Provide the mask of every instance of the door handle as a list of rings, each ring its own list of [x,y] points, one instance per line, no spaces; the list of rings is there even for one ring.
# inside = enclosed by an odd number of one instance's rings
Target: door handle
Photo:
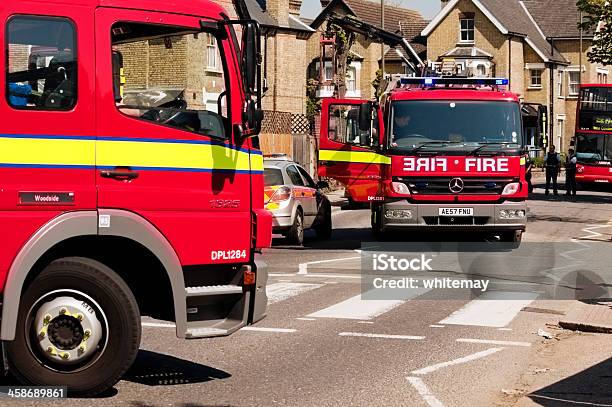
[[[127,181],[132,180],[138,178],[139,174],[138,172],[132,171],[128,168],[124,169],[118,169],[113,170],[104,170],[100,172],[101,177],[114,179],[122,181]]]

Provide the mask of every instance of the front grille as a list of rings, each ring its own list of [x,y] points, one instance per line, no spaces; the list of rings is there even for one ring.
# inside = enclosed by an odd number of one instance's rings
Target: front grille
[[[446,195],[450,194],[459,195],[500,195],[507,184],[514,182],[518,182],[518,180],[513,178],[485,178],[463,177],[397,177],[393,181],[405,183],[410,189],[411,193],[416,195],[420,194],[427,195]],[[449,188],[450,181],[455,178],[460,178],[464,183],[464,190],[458,194],[451,192]]]
[[[457,217],[435,216],[426,216],[422,218],[427,226],[471,226],[486,225],[489,221],[490,218],[486,216],[466,217]]]

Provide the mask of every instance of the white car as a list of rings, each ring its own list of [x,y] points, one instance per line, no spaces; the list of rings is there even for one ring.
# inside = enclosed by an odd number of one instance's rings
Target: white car
[[[329,238],[332,232],[331,203],[321,190],[328,187],[327,183],[323,181],[315,182],[305,169],[283,155],[275,155],[264,158],[265,206],[273,215],[273,232],[282,234],[293,244],[302,245],[304,238],[304,230],[313,228],[319,238]]]

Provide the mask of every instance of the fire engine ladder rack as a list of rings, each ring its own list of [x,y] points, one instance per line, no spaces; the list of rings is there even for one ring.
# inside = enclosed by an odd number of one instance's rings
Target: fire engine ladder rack
[[[233,282],[229,284],[185,287],[185,299],[187,307],[185,337],[189,339],[223,336],[228,335],[247,325],[251,292],[239,285]],[[237,272],[236,276],[242,274]]]

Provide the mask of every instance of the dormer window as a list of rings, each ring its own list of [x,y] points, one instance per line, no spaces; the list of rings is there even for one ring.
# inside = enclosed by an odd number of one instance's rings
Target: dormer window
[[[474,43],[474,14],[465,14],[461,15],[460,20],[460,43]]]

